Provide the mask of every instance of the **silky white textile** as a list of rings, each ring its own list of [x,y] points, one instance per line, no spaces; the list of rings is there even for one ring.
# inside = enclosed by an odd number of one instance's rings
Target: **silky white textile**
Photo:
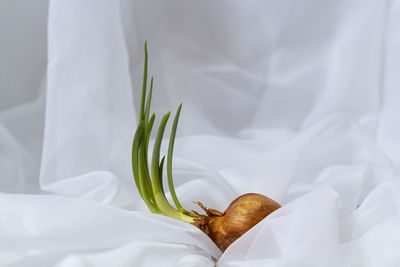
[[[0,175],[0,266],[31,267],[185,266],[208,267],[281,266],[329,266],[400,267],[400,115],[400,51],[400,0],[308,0],[252,1],[58,0],[47,1],[3,1],[0,10],[0,56]],[[194,226],[167,217],[150,214],[136,190],[131,172],[130,151],[137,120],[143,63],[143,46],[146,39],[149,43],[149,66],[155,82],[152,108],[159,118],[169,110],[174,111],[182,100],[183,106],[174,153],[174,179],[178,196],[186,209],[196,209],[192,201],[201,201],[209,207],[224,210],[235,197],[248,192],[262,193],[280,202],[282,207],[262,221],[235,242],[222,254],[209,238]]]

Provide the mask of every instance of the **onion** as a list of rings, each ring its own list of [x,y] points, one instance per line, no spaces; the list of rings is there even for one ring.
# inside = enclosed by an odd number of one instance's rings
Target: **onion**
[[[199,202],[196,203],[204,210],[206,214],[200,214],[194,211],[187,211],[181,205],[176,195],[173,183],[172,172],[172,158],[174,143],[180,112],[182,107],[182,102],[178,107],[171,130],[167,156],[167,176],[169,188],[175,207],[170,204],[165,195],[163,184],[163,172],[165,156],[160,160],[160,149],[166,125],[170,115],[170,112],[164,115],[158,128],[152,154],[151,166],[149,168],[148,159],[148,153],[150,134],[154,124],[155,116],[154,112],[150,117],[150,109],[153,85],[153,76],[151,80],[149,92],[146,99],[147,83],[147,72],[148,64],[147,41],[145,47],[144,69],[141,101],[139,117],[139,123],[133,140],[132,151],[132,168],[136,186],[142,198],[152,213],[160,214],[174,218],[194,225],[199,228],[211,238],[219,248],[223,251],[233,242],[255,225],[271,213],[280,207],[278,203],[268,197],[254,193],[245,194],[235,199],[223,213],[213,209],[209,209]]]
[[[228,207],[223,214],[216,213],[215,210],[209,210],[200,204],[207,214],[207,218],[206,227],[209,229],[205,229],[204,225],[200,228],[209,235],[209,236],[223,252],[232,243],[251,228],[275,210],[281,207],[280,204],[269,198],[263,195],[254,193],[248,193],[236,198]]]

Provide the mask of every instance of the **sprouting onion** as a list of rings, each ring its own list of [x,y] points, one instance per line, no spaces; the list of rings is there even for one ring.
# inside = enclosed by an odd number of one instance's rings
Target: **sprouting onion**
[[[163,186],[163,171],[165,160],[165,155],[160,159],[160,149],[166,125],[170,116],[170,112],[166,113],[163,117],[158,128],[151,157],[151,164],[149,167],[149,141],[155,118],[155,114],[150,115],[150,107],[152,98],[153,84],[153,76],[150,81],[150,88],[147,95],[148,61],[147,42],[145,42],[144,53],[144,61],[143,80],[139,114],[139,122],[133,139],[132,152],[132,166],[133,174],[136,186],[143,200],[151,212],[171,217],[195,225],[210,237],[223,252],[233,242],[256,224],[272,212],[280,207],[279,203],[265,196],[259,194],[251,193],[243,195],[234,200],[223,213],[216,210],[207,208],[199,202],[195,202],[205,211],[205,215],[192,211],[188,211],[183,208],[178,199],[173,185],[172,166],[173,151],[178,122],[182,106],[182,102],[177,108],[171,130],[166,162],[168,186],[174,205],[174,206],[167,200]]]

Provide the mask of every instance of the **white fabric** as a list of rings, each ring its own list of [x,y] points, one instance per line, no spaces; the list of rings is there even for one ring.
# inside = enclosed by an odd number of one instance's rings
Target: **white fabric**
[[[400,162],[400,77],[398,73],[400,58],[400,0],[322,1],[318,0],[244,1],[69,0],[39,1],[34,5],[27,1],[1,1],[0,16],[1,37],[0,125],[0,266],[30,267],[169,266],[228,267],[259,266],[400,266],[400,187],[398,169]],[[130,151],[139,108],[144,40],[149,42],[150,74],[155,76],[153,107],[158,117],[183,102],[174,155],[174,179],[178,196],[186,209],[196,208],[192,201],[201,201],[209,207],[224,210],[235,197],[247,192],[257,192],[276,199],[284,206],[258,224],[234,243],[222,254],[209,238],[195,227],[173,219],[149,213],[136,190],[131,172]]]

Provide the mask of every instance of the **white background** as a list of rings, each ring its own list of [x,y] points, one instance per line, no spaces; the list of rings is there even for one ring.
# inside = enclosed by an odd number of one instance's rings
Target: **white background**
[[[372,266],[400,266],[400,192],[398,170],[400,162],[400,71],[400,2],[396,0],[215,1],[97,0],[20,1],[4,0],[0,2],[0,191],[0,266],[186,266]],[[174,176],[178,196],[186,209],[196,208],[192,202],[199,200],[209,207],[224,210],[235,197],[248,192],[258,192],[275,199],[283,206],[239,239],[222,255],[206,235],[193,226],[148,212],[134,186],[130,163],[130,148],[137,121],[145,40],[148,40],[150,73],[155,79],[153,110],[159,118],[170,109],[174,112],[181,101],[183,106],[175,147]]]

